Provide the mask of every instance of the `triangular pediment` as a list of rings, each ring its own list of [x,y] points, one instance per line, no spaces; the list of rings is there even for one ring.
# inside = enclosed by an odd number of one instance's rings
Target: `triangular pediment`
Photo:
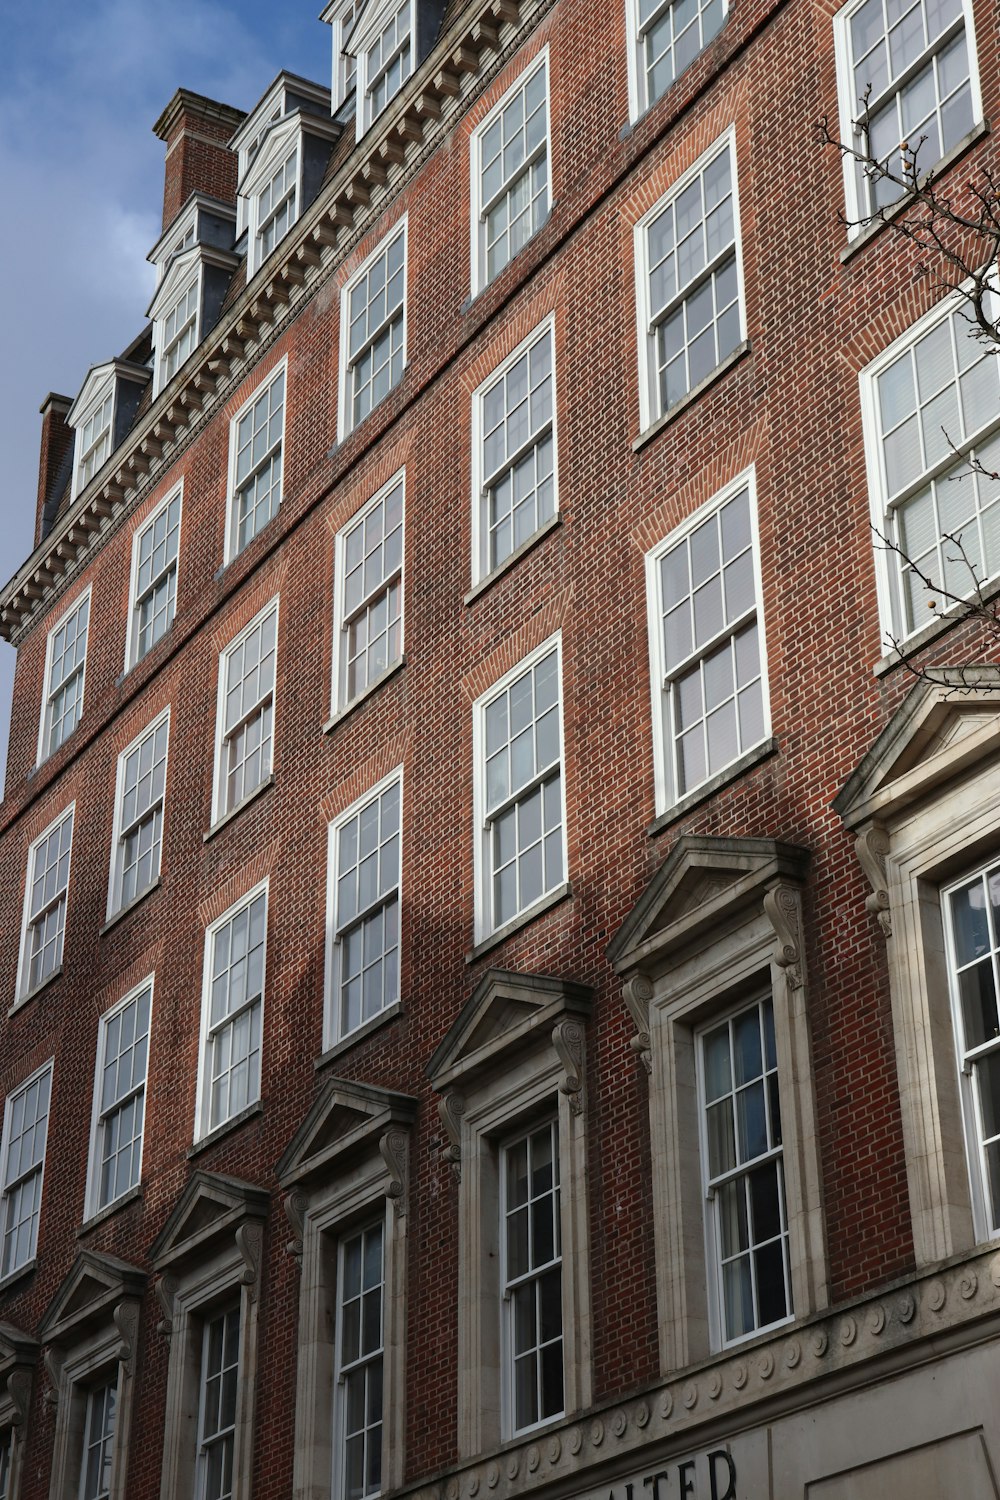
[[[283,1188],[287,1188],[345,1161],[365,1149],[370,1149],[392,1125],[409,1126],[416,1117],[417,1101],[409,1096],[372,1086],[336,1078],[328,1080],[277,1166],[276,1175]]]
[[[7,1373],[12,1367],[33,1364],[39,1347],[38,1340],[10,1323],[0,1321],[0,1377]]]
[[[266,1189],[224,1175],[200,1171],[192,1177],[150,1251],[150,1257],[157,1271],[200,1253],[221,1238],[231,1236],[239,1226],[249,1220],[266,1218],[270,1204],[270,1196]]]
[[[110,1321],[112,1310],[126,1297],[142,1297],[148,1277],[142,1271],[117,1258],[88,1250],[82,1250],[48,1309],[39,1328],[44,1343],[54,1343],[75,1336],[79,1331],[95,1322]]]
[[[304,117],[301,113],[296,112],[277,119],[268,125],[259,146],[238,187],[239,193],[244,196],[250,196],[260,189],[290,149],[293,140],[298,139],[302,128]]]
[[[589,987],[556,976],[490,969],[482,978],[425,1069],[435,1088],[442,1089],[492,1063],[496,1058],[531,1043],[540,1033],[548,1040],[555,1022],[564,1015],[575,1015],[587,1019],[591,1013],[592,993]]]
[[[129,361],[116,359],[93,367],[89,370],[79,394],[66,416],[67,425],[78,428],[90,414],[91,409],[100,405],[115,379],[121,379],[144,385],[151,377],[151,370],[146,366],[133,364]]]
[[[768,888],[781,881],[802,882],[808,864],[809,852],[797,846],[766,839],[748,839],[685,835],[680,839],[647,886],[608,949],[609,958],[618,974],[655,962],[656,958],[705,938],[752,905],[761,903]]]
[[[201,247],[196,244],[174,257],[165,273],[147,310],[147,317],[154,320],[166,308],[176,300],[196,274],[201,262]]]
[[[833,806],[849,828],[887,818],[920,799],[938,792],[950,781],[967,774],[983,762],[1000,760],[1000,667],[978,667],[942,671],[940,681],[921,681],[913,687],[835,799]]]

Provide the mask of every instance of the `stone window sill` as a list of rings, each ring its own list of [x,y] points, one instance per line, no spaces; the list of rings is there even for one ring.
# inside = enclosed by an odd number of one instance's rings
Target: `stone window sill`
[[[330,733],[350,717],[372,696],[385,684],[398,674],[406,665],[407,659],[404,653],[399,659],[384,670],[374,679],[353,699],[329,718],[323,726],[323,734]]]
[[[140,1182],[86,1219],[76,1232],[77,1238],[85,1237],[89,1232],[128,1205],[141,1199],[143,1195],[142,1186]]]
[[[31,990],[16,998],[8,1010],[8,1018],[13,1016],[17,1012],[28,1004],[63,975],[63,967],[61,963],[55,970]]]
[[[503,926],[487,935],[464,955],[466,964],[471,964],[483,955],[499,946],[512,935],[572,896],[573,892],[570,882],[566,881],[549,892],[535,903]]]
[[[725,375],[749,353],[751,348],[750,341],[746,340],[735,349],[699,383],[693,387],[667,412],[657,419],[632,442],[632,452],[638,452],[677,419],[711,387]]]
[[[260,796],[274,785],[274,776],[273,772],[239,803],[224,814],[203,834],[203,842],[207,843]]]
[[[467,607],[491,588],[498,580],[532,551],[554,530],[562,524],[561,516],[558,512],[545,522],[501,563],[477,583],[465,594],[463,602]]]
[[[772,736],[730,764],[659,814],[647,828],[647,835],[654,837],[689,811],[712,796],[723,787],[736,780],[752,768],[779,751],[779,741]]]
[[[322,1052],[314,1061],[315,1069],[320,1070],[332,1061],[346,1052],[404,1012],[402,1003],[398,1001],[339,1039]]]
[[[238,1113],[192,1144],[186,1153],[188,1159],[193,1159],[251,1119],[263,1114],[263,1102],[258,1100]]]
[[[37,1255],[0,1280],[0,1292],[5,1292],[18,1281],[36,1269],[37,1263]]]
[[[160,888],[161,882],[161,877],[157,877],[155,881],[136,896],[127,904],[119,909],[111,915],[100,929],[98,935],[102,937],[138,907],[147,897]]]

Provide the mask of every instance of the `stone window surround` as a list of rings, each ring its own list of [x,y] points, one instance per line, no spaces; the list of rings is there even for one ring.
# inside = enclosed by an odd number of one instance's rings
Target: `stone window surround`
[[[560,1153],[565,1414],[588,1409],[592,1399],[589,1226],[587,1184],[584,1024],[591,1014],[591,991],[583,985],[552,976],[488,969],[428,1065],[427,1073],[440,1098],[439,1111],[447,1142],[441,1153],[458,1177],[459,1264],[458,1271],[458,1453],[463,1460],[496,1449],[510,1434],[503,1390],[499,1265],[500,1147],[510,1135],[556,1113]]]
[[[10,1466],[8,1486],[8,1500],[17,1500],[25,1446],[26,1430],[30,1412],[33,1377],[39,1350],[38,1341],[9,1323],[0,1322],[0,1434],[10,1433]]]
[[[240,1343],[232,1493],[248,1495],[252,1470],[259,1311],[264,1224],[269,1211],[270,1195],[266,1190],[223,1175],[196,1171],[149,1253],[157,1277],[155,1288],[164,1315],[157,1329],[171,1340],[168,1361],[160,1500],[189,1500],[194,1491],[198,1446],[198,1418],[201,1390],[202,1340],[205,1318],[238,1296],[240,1307]]]
[[[278,1165],[277,1178],[285,1192],[284,1205],[294,1235],[287,1248],[300,1267],[294,1490],[295,1495],[330,1494],[338,1471],[337,1437],[330,1420],[334,1408],[335,1348],[331,1334],[336,1322],[338,1240],[384,1211],[383,1412],[382,1490],[396,1490],[404,1481],[407,1308],[407,1216],[411,1127],[418,1107],[412,1097],[334,1077],[328,1080]]]
[[[1000,667],[942,669],[938,681],[917,682],[832,804],[855,839],[855,853],[872,890],[865,903],[885,938],[915,1259],[919,1270],[971,1250],[977,1242],[949,986],[948,962],[939,889],[980,865],[1000,848],[1000,805],[996,793],[1000,748]]]
[[[40,1325],[45,1368],[50,1386],[45,1399],[56,1411],[49,1500],[79,1500],[90,1389],[101,1379],[116,1382],[117,1394],[109,1500],[127,1500],[127,1464],[135,1399],[136,1352],[139,1339],[142,1301],[147,1279],[144,1273],[112,1256],[84,1250],[78,1257]]]
[[[783,1155],[794,1316],[798,1320],[825,1307],[829,1299],[808,1018],[808,989],[803,945],[802,898],[808,851],[770,840],[685,836],[678,841],[608,950],[638,1032],[631,1042],[649,1073],[649,1102],[660,1367],[664,1375],[705,1359],[722,1347],[719,1311],[712,1303],[701,1174],[690,1167],[700,1156],[696,1031],[768,985],[773,999],[779,1076],[782,1091]]]

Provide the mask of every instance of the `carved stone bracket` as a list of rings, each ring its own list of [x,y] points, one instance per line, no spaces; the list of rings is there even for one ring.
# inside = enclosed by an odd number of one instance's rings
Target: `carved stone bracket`
[[[563,1019],[554,1026],[552,1034],[553,1046],[563,1068],[563,1075],[558,1085],[561,1093],[567,1095],[572,1112],[578,1115],[582,1113],[584,1105],[584,1034],[582,1026],[573,1019]]]
[[[255,1300],[259,1292],[262,1255],[263,1227],[258,1223],[241,1223],[237,1228],[235,1234],[236,1243],[244,1266],[241,1276],[241,1283],[249,1289],[251,1300]]]
[[[788,986],[795,991],[803,985],[802,963],[803,949],[800,898],[797,888],[790,885],[777,884],[766,891],[763,900],[763,907],[777,939],[774,958],[777,965],[784,970]]]
[[[283,1207],[292,1229],[292,1238],[286,1245],[286,1252],[297,1260],[300,1267],[303,1253],[304,1217],[308,1204],[307,1195],[300,1189],[294,1189],[283,1197]]]
[[[892,934],[890,905],[887,887],[888,883],[885,860],[889,850],[889,840],[886,830],[878,824],[872,824],[859,835],[855,842],[855,853],[867,879],[872,888],[872,893],[866,898],[865,905],[867,911],[876,917],[884,937],[889,938]]]
[[[406,1211],[409,1139],[407,1131],[399,1129],[390,1129],[383,1134],[379,1141],[379,1150],[389,1174],[390,1184],[387,1195],[393,1202],[397,1215],[404,1216]]]
[[[651,1072],[652,1064],[649,1013],[651,1001],[653,997],[653,983],[647,975],[640,973],[635,975],[625,982],[622,989],[623,996],[637,1028],[636,1035],[630,1040],[630,1046],[638,1055],[647,1072]]]
[[[44,1401],[54,1409],[58,1406],[64,1357],[61,1351],[51,1345],[45,1347],[43,1351],[43,1361],[50,1388],[45,1392]]]
[[[13,1370],[9,1375],[6,1383],[7,1391],[14,1408],[12,1423],[13,1427],[22,1427],[26,1423],[30,1402],[32,1376],[29,1370],[21,1368]]]
[[[169,1338],[173,1330],[173,1323],[175,1315],[175,1301],[177,1290],[177,1283],[176,1278],[168,1274],[160,1277],[154,1284],[157,1297],[163,1310],[163,1316],[158,1323],[157,1331]]]
[[[456,1177],[461,1178],[461,1118],[465,1109],[465,1101],[462,1095],[454,1091],[449,1091],[438,1100],[438,1113],[449,1143],[441,1148],[441,1158],[450,1165]]]
[[[135,1355],[138,1340],[139,1318],[139,1306],[133,1299],[124,1299],[113,1308],[113,1320],[121,1338],[118,1358],[128,1376],[134,1372]]]

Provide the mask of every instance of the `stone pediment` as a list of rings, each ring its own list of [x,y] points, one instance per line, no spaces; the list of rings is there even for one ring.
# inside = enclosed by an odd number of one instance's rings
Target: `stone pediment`
[[[197,1171],[189,1182],[150,1251],[150,1258],[158,1271],[178,1264],[190,1257],[198,1256],[223,1237],[229,1237],[250,1220],[263,1221],[269,1212],[270,1194],[263,1188],[220,1174]]]
[[[21,1428],[26,1420],[30,1402],[32,1376],[39,1350],[39,1341],[7,1322],[0,1322],[0,1427]]]
[[[110,1322],[115,1308],[126,1298],[142,1298],[148,1280],[145,1273],[118,1258],[88,1250],[82,1250],[45,1314],[39,1329],[42,1341],[48,1344],[75,1340],[83,1331],[96,1323]]]
[[[4,1376],[12,1367],[19,1365],[30,1365],[34,1362],[39,1346],[38,1340],[10,1323],[0,1321],[0,1377]]]
[[[943,669],[940,681],[921,681],[914,686],[847,781],[832,805],[850,829],[868,822],[875,822],[942,788],[949,781],[968,772],[980,762],[1000,758],[1000,667]]]
[[[498,1056],[533,1042],[539,1036],[549,1043],[555,1023],[571,1015],[586,1020],[591,1014],[592,994],[590,987],[554,976],[490,969],[484,976],[427,1065],[426,1073],[437,1090],[442,1090],[490,1065]]]
[[[768,839],[750,839],[684,835],[680,839],[647,886],[608,949],[608,956],[618,974],[642,967],[655,968],[658,959],[695,941],[703,942],[716,928],[752,904],[760,904],[766,892],[781,884],[803,882],[810,857],[806,849]]]
[[[302,1182],[335,1164],[343,1163],[361,1150],[372,1149],[393,1126],[410,1126],[416,1117],[417,1101],[409,1096],[377,1087],[335,1078],[328,1080],[277,1166],[278,1180],[285,1189]]]

